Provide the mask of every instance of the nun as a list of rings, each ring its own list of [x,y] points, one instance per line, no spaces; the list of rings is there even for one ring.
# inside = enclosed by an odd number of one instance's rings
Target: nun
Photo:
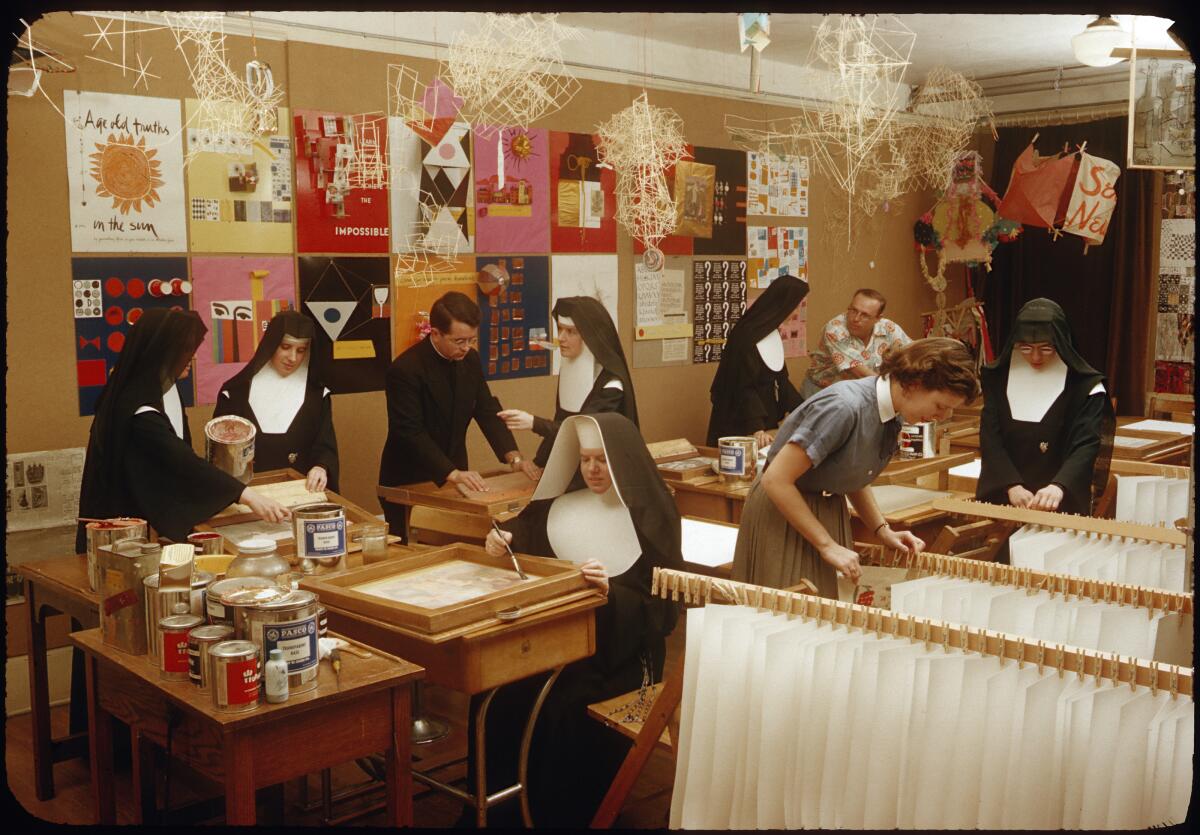
[[[510,430],[532,430],[543,438],[534,460],[539,467],[545,466],[562,422],[574,414],[620,413],[638,426],[637,406],[631,376],[616,328],[608,311],[600,301],[590,296],[560,297],[551,312],[556,321],[561,362],[554,418],[548,420],[517,409],[504,410],[498,413]]]
[[[290,512],[274,500],[260,494],[198,456],[191,447],[189,430],[175,383],[184,374],[207,329],[194,311],[150,309],[131,328],[118,362],[100,396],[90,432],[80,492],[79,516],[90,518],[133,516],[146,519],[158,534],[180,543],[195,526],[236,501],[246,505],[261,519],[277,523],[290,517]],[[76,553],[86,552],[86,531],[82,521],[77,528]]]
[[[710,391],[712,410],[708,428],[707,445],[716,446],[721,437],[754,435],[761,448],[770,445],[771,437],[766,433],[776,429],[782,419],[801,403],[802,397],[791,382],[785,365],[784,348],[779,328],[808,294],[808,283],[796,277],[785,275],[776,278],[745,312],[729,333]]]
[[[1115,424],[1114,410],[1106,392],[1104,375],[1090,366],[1074,348],[1066,316],[1058,303],[1038,297],[1022,307],[999,357],[982,371],[984,402],[980,424],[981,469],[975,497],[986,502],[1034,509],[1087,515],[1106,484]]]
[[[485,542],[489,555],[505,555],[507,546],[517,552],[572,561],[581,567],[586,578],[608,594],[605,604],[596,611],[596,654],[568,665],[554,683],[539,714],[532,741],[528,775],[532,818],[538,826],[583,827],[591,820],[628,749],[630,743],[587,717],[587,705],[644,687],[662,679],[666,636],[673,630],[678,613],[674,604],[650,595],[653,567],[682,567],[680,516],[635,425],[621,414],[568,416],[561,424],[546,467],[530,504],[500,532],[492,531]],[[488,791],[515,783],[517,753],[524,722],[546,676],[542,675],[501,688],[492,701],[486,717]],[[473,730],[469,760],[474,758]]]
[[[256,470],[263,471],[291,467],[306,475],[306,489],[312,492],[338,489],[338,453],[332,415],[331,392],[323,383],[322,372],[328,367],[324,357],[313,359],[314,321],[298,311],[284,310],[272,318],[253,357],[241,371],[225,383],[218,396],[213,416],[236,415],[251,421],[256,429],[254,462]]]

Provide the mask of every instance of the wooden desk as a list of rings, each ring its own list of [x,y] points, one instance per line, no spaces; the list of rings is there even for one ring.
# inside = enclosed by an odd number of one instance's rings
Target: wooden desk
[[[379,653],[365,659],[345,653],[339,678],[322,662],[318,688],[275,705],[262,704],[246,713],[223,713],[213,710],[210,693],[200,691],[188,681],[161,681],[154,659],[147,655],[133,656],[103,644],[98,628],[72,634],[71,640],[86,653],[92,790],[98,823],[115,823],[111,728],[110,715],[130,724],[134,743],[134,801],[139,823],[154,811],[152,744],[167,749],[169,727],[171,755],[225,786],[226,825],[255,824],[255,790],[381,751],[386,751],[388,820],[391,825],[412,825],[412,779],[410,765],[410,696],[412,684],[424,675],[420,666]]]
[[[949,468],[970,462],[975,457],[972,452],[959,453],[935,455],[927,458],[901,459],[892,459],[871,485],[899,485],[912,484],[933,489],[948,490]],[[930,480],[935,483],[923,484],[923,480]]]
[[[484,492],[468,491],[450,483],[439,486],[431,481],[399,486],[377,486],[377,494],[381,500],[410,507],[420,506],[466,514],[475,518],[505,520],[518,512],[529,503],[537,484],[522,473],[505,469],[482,474],[490,489]],[[410,532],[411,526],[411,512],[408,517]]]
[[[61,613],[78,622],[83,630],[99,627],[99,595],[89,589],[86,555],[70,555],[20,564],[19,570],[23,578],[28,611],[28,653],[30,669],[30,694],[33,734],[33,759],[36,797],[40,800],[50,800],[55,796],[53,769],[55,763],[87,755],[87,733],[80,733],[55,740],[51,735],[46,634],[46,621],[50,616]]]
[[[1112,455],[1114,460],[1120,459],[1154,463],[1189,465],[1191,459],[1192,437],[1185,434],[1132,429],[1126,429],[1124,425],[1145,419],[1138,417],[1117,417],[1116,437],[1133,438],[1148,442],[1138,447],[1123,447],[1114,445]],[[950,438],[950,449],[955,452],[976,452],[980,449],[979,432],[974,432]]]
[[[752,482],[738,482],[722,483],[718,476],[712,475],[689,480],[664,482],[673,492],[676,506],[681,516],[691,516],[721,522],[739,524],[744,504]]]

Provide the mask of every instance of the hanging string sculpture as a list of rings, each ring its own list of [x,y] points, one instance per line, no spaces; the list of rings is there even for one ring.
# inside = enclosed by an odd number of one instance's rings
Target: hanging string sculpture
[[[950,307],[921,313],[924,337],[947,337],[956,339],[965,344],[973,356],[975,371],[979,372],[983,364],[994,359],[983,312],[983,303],[974,297],[968,297],[958,304]]]
[[[983,180],[979,154],[973,150],[960,154],[951,166],[949,179],[938,202],[915,223],[914,232],[922,273],[935,292],[939,310],[945,306],[946,266],[953,263],[963,263],[970,267],[982,264],[990,271],[991,253],[998,243],[1012,241],[1022,230],[1020,223],[1000,217],[997,211],[999,197]],[[930,274],[925,255],[930,252],[938,253],[937,271]]]
[[[130,29],[125,12],[120,14],[120,18],[114,17],[103,19],[92,15],[92,21],[96,27],[96,31],[83,35],[93,41],[89,51],[85,58],[120,69],[124,79],[133,76],[132,87],[135,91],[140,84],[147,92],[150,86],[146,78],[161,79],[159,75],[149,72],[154,56],[144,59],[139,48],[129,48],[128,36],[164,29],[163,26],[145,25]],[[110,58],[103,58],[93,54],[102,46]],[[138,66],[132,65],[135,59]]]
[[[901,154],[908,165],[906,191],[944,188],[946,173],[969,144],[978,124],[987,122],[995,136],[991,106],[979,85],[958,72],[940,66],[932,69],[910,102],[909,111],[920,118],[905,122],[900,131]]]
[[[676,204],[667,182],[666,173],[679,160],[689,156],[683,136],[683,122],[673,109],[651,106],[644,91],[633,103],[596,128],[598,136],[597,151],[600,163],[614,168],[617,176],[616,191],[617,205],[615,217],[631,236],[645,246],[644,262],[651,270],[661,266],[663,257],[657,245],[676,228],[677,216]]]

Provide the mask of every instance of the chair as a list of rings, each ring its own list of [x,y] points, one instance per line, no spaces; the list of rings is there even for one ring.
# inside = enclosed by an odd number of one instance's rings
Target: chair
[[[1194,396],[1190,394],[1177,394],[1157,392],[1145,392],[1144,415],[1148,418],[1158,418],[1162,416],[1168,420],[1187,423],[1191,423],[1194,418]]]

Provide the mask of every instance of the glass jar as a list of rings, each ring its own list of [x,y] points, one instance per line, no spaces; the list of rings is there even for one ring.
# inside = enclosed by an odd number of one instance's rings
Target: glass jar
[[[361,526],[360,542],[361,542],[363,562],[369,563],[387,559],[387,541],[388,525],[380,523],[381,524],[365,524]]]
[[[276,550],[276,542],[268,538],[253,538],[237,543],[238,556],[231,561],[225,573],[226,578],[256,576],[271,580],[285,590],[291,590],[290,580],[291,566],[287,559],[279,555]]]

